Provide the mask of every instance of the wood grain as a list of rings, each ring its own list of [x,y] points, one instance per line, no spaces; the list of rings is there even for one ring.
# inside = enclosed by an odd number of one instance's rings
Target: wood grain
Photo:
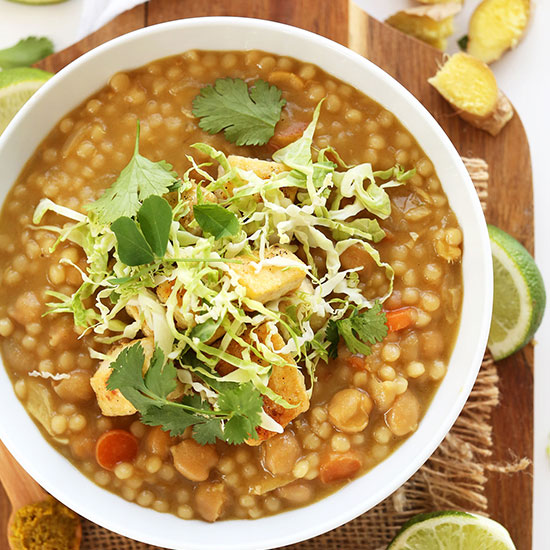
[[[41,486],[37,484],[19,464],[9,452],[2,442],[0,442],[0,480],[4,488],[9,495],[9,499],[14,510],[18,509],[25,505],[44,500],[48,495]]]
[[[97,31],[71,46],[49,57],[37,64],[37,66],[45,70],[53,72],[57,72],[71,62],[92,49],[112,39],[132,31],[142,28],[146,25],[146,5],[139,5],[132,9],[125,12],[109,23]]]
[[[107,40],[143,26],[181,18],[228,15],[261,18],[299,26],[354,48],[392,75],[414,94],[434,116],[449,136],[461,155],[484,158],[489,163],[491,175],[487,219],[515,236],[532,252],[534,243],[532,176],[528,142],[520,119],[517,115],[496,138],[472,127],[455,115],[446,103],[425,81],[435,71],[442,54],[425,44],[404,35],[365,15],[348,0],[208,0],[151,0],[147,5],[134,8],[84,40],[42,62],[39,66],[51,70],[58,70],[83,53]],[[528,347],[499,365],[501,402],[493,417],[495,462],[506,462],[516,457],[533,457],[533,350]],[[491,475],[487,487],[490,515],[508,528],[518,548],[524,550],[531,548],[532,478],[529,472],[511,476]],[[0,494],[0,521],[7,517],[6,497]]]

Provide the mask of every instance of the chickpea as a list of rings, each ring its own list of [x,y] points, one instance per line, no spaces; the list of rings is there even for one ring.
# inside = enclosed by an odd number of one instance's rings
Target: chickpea
[[[295,504],[303,504],[311,500],[313,496],[313,490],[310,485],[302,482],[295,482],[288,485],[281,487],[276,491],[278,496]]]
[[[147,450],[152,454],[158,455],[162,459],[166,458],[170,450],[170,445],[171,439],[170,435],[159,427],[153,427],[146,436],[146,442],[145,442]]]
[[[319,478],[322,483],[329,483],[340,480],[352,478],[359,470],[362,464],[359,454],[354,451],[349,451],[344,453],[330,453],[322,458],[319,471]]]
[[[369,379],[368,387],[369,393],[376,404],[377,408],[383,411],[388,410],[392,405],[397,394],[394,380],[379,381],[377,377],[371,376]]]
[[[93,398],[94,394],[93,390],[90,384],[90,376],[88,372],[81,370],[77,370],[70,373],[70,377],[54,383],[53,387],[55,391],[63,401],[71,402],[72,403],[89,401]]]
[[[219,458],[214,446],[210,445],[201,445],[192,439],[186,439],[170,449],[174,461],[174,465],[178,472],[191,481],[204,481],[209,478],[210,470],[217,465]]]
[[[71,438],[69,444],[73,457],[80,460],[85,460],[90,458],[94,456],[95,450],[95,440],[86,433],[87,432],[83,432]]]
[[[304,87],[304,82],[300,77],[293,73],[285,71],[274,71],[269,75],[268,80],[271,84],[274,84],[283,89],[298,90],[302,90]]]
[[[224,484],[220,482],[214,482],[210,483],[203,483],[198,486],[194,494],[196,509],[200,516],[206,521],[213,522],[217,520],[222,513],[225,502],[227,498]]]
[[[289,432],[284,433],[273,437],[264,442],[261,448],[263,462],[265,466],[273,475],[277,475],[290,473],[301,455],[301,448],[295,436]]]
[[[332,398],[329,403],[328,410],[329,419],[334,427],[346,433],[354,434],[364,430],[368,424],[369,418],[373,405],[371,398],[365,393],[356,389],[351,388],[337,392]]]
[[[11,316],[18,322],[23,325],[26,325],[35,322],[39,322],[41,317],[43,307],[34,292],[29,291],[19,295],[15,303]]]
[[[393,406],[386,414],[386,422],[392,433],[398,436],[403,436],[417,429],[420,412],[420,405],[417,398],[411,390],[407,390],[396,398]]]
[[[439,357],[442,353],[444,349],[445,345],[442,334],[437,331],[428,331],[421,335],[421,346],[422,352],[424,357],[428,359],[435,359]]]

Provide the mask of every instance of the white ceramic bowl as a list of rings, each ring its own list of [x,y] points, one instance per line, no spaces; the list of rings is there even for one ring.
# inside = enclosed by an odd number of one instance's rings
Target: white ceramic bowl
[[[0,437],[23,467],[47,490],[72,509],[102,526],[137,540],[172,549],[256,550],[281,546],[304,540],[339,526],[371,508],[398,488],[419,468],[438,446],[458,416],[473,386],[486,345],[492,306],[492,264],[486,225],[474,187],[460,158],[450,141],[429,113],[410,93],[378,67],[344,47],[314,34],[285,25],[252,19],[214,17],[182,20],[150,27],[123,36],[99,47],[75,61],[45,84],[20,111],[0,139],[0,165],[2,169],[1,202],[40,142],[65,114],[107,83],[112,74],[144,65],[153,60],[189,50],[236,50],[259,49],[313,63],[365,93],[393,113],[415,137],[433,163],[464,234],[463,278],[464,296],[462,319],[454,352],[446,375],[417,431],[392,455],[368,473],[348,484],[333,495],[307,507],[254,521],[233,520],[210,524],[199,521],[186,521],[130,503],[92,483],[46,442],[17,399],[4,369],[0,367]]]

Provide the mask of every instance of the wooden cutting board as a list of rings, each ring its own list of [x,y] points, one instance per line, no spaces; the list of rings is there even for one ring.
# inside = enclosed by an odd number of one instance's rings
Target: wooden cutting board
[[[151,0],[125,13],[98,31],[67,49],[51,56],[41,63],[40,67],[55,72],[90,49],[110,39],[141,27],[176,19],[202,16],[229,15],[268,19],[304,28],[351,47],[378,65],[398,80],[420,100],[438,121],[463,156],[484,158],[490,165],[490,180],[487,220],[514,235],[533,253],[534,238],[532,178],[529,148],[524,128],[517,114],[496,138],[475,129],[460,119],[425,81],[434,73],[442,56],[440,52],[367,16],[349,0]],[[533,349],[530,346],[499,364],[501,403],[493,415],[494,443],[493,460],[497,463],[506,462],[516,457],[532,458],[533,440]],[[532,493],[533,482],[531,472],[509,476],[491,475],[487,485],[490,515],[508,528],[518,549],[531,549]],[[0,488],[0,546],[5,547],[5,526],[9,512],[9,503]]]

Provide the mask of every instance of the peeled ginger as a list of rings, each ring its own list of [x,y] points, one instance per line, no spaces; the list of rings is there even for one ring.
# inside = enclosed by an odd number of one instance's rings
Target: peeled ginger
[[[498,88],[495,77],[489,67],[481,61],[465,53],[457,53],[450,57],[432,78],[427,81],[446,99],[462,118],[479,128],[496,135],[513,116],[513,109],[509,101]]]
[[[469,36],[467,52],[486,63],[490,63],[500,58],[505,51],[516,46],[524,34],[529,19],[530,5],[530,0],[483,0],[475,10],[470,20],[468,36]]]
[[[433,46],[442,50],[446,49],[448,36],[452,35],[454,31],[453,18],[461,9],[462,5],[455,1],[425,6],[421,6],[400,11],[389,17],[386,21],[387,24],[405,33],[413,36]]]

